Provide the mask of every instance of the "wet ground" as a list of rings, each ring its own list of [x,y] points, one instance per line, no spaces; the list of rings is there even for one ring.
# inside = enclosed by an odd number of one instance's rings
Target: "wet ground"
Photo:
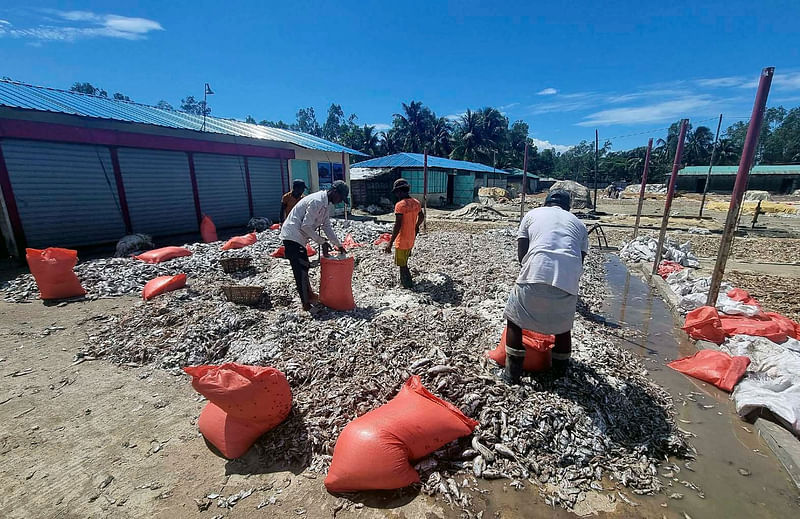
[[[752,426],[738,417],[729,394],[701,381],[689,378],[666,367],[666,362],[695,353],[697,348],[674,325],[669,312],[661,298],[635,274],[631,274],[616,255],[608,255],[607,276],[612,292],[605,309],[606,316],[613,321],[640,331],[641,337],[624,341],[624,345],[641,356],[653,379],[668,390],[675,400],[680,427],[695,436],[690,440],[699,454],[688,470],[683,461],[674,461],[681,472],[661,468],[660,474],[673,473],[673,478],[661,478],[673,485],[664,496],[638,497],[634,499],[641,505],[632,512],[642,517],[683,517],[684,513],[695,519],[709,517],[796,517],[800,510],[800,493],[778,461]],[[669,499],[669,494],[682,493],[682,499]],[[686,486],[684,481],[699,488],[695,490]]]

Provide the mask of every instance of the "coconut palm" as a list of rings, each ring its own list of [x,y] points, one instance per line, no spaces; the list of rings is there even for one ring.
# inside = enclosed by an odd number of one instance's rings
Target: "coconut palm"
[[[371,156],[377,156],[380,145],[380,140],[378,135],[375,131],[375,126],[369,126],[365,124],[360,131],[360,141],[359,150]]]
[[[440,117],[435,119],[432,129],[432,140],[430,152],[435,156],[444,157],[450,156],[453,148],[452,144],[451,125],[449,121],[444,117]]]
[[[412,100],[410,104],[402,103],[403,112],[394,114],[393,126],[397,131],[397,135],[402,145],[403,150],[418,153],[422,152],[427,144],[432,140],[430,137],[433,124],[435,117],[429,108],[425,107],[422,103]]]
[[[709,127],[701,126],[688,133],[686,142],[683,162],[689,165],[703,165],[708,163],[713,145],[713,134]]]
[[[456,123],[455,138],[454,137],[455,144],[450,156],[456,159],[471,161],[475,160],[481,143],[480,130],[481,132],[481,122],[478,113],[467,109],[465,113],[460,116]]]

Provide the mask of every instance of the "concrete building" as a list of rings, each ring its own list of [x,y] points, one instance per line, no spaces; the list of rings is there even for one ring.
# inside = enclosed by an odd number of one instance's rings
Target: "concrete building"
[[[513,189],[516,193],[521,194],[523,174],[523,170],[519,168],[509,168],[508,184],[508,188]],[[527,180],[526,193],[535,193],[539,190],[538,182],[540,177],[537,175],[529,171],[526,175]]]
[[[289,189],[292,179],[303,178],[312,191],[327,188],[335,179],[349,180],[349,155],[364,154],[311,135],[215,117],[206,117],[124,101],[0,80],[0,233],[8,252],[17,256],[27,247],[76,247],[114,242],[127,233],[143,233],[158,237],[197,232],[202,214],[208,214],[219,228],[244,228],[251,216],[278,217],[281,195]]]
[[[389,197],[394,180],[401,177],[407,179],[411,186],[411,195],[421,201],[424,193],[424,154],[399,153],[392,155],[371,159],[353,164],[351,172],[352,200],[354,206],[366,206],[379,203],[380,199]],[[428,156],[428,206],[464,205],[473,202],[480,187],[506,187],[508,173],[482,164],[430,156]]]
[[[768,191],[775,194],[788,194],[800,188],[800,165],[760,165],[752,167],[747,188],[751,190],[759,190]],[[705,187],[708,170],[708,166],[690,166],[679,170],[676,189],[680,191],[702,193]],[[738,166],[713,166],[708,192],[730,194],[733,189]]]

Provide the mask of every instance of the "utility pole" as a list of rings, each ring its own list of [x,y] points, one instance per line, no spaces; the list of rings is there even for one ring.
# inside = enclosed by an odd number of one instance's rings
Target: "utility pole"
[[[527,175],[528,153],[528,149],[529,145],[526,138],[526,141],[524,151],[523,171],[522,180],[521,196],[520,215],[520,219],[521,221],[524,215],[527,182]]]
[[[762,70],[758,88],[743,148],[739,166],[722,237],[717,259],[713,273],[707,301],[707,306],[716,306],[717,298],[731,248],[736,225],[738,220],[740,206],[749,178],[764,117],[765,107],[774,73],[774,67],[767,67]]]
[[[651,137],[648,142],[644,164],[640,192],[633,236],[634,240],[637,237],[639,228],[641,212],[642,210],[644,197],[646,190],[647,177],[651,151],[652,149],[653,140]]]
[[[207,95],[213,95],[214,93],[209,84],[205,82],[204,89],[204,99],[202,108],[203,116],[202,130],[200,131],[205,131],[206,127],[206,118],[208,110],[207,107]]]
[[[706,200],[706,196],[708,191],[711,178],[712,170],[714,164],[715,156],[717,150],[723,114],[720,114],[713,147],[708,171],[705,182],[704,187],[699,213],[699,217],[702,217],[703,213],[704,205]]]
[[[427,231],[427,223],[428,217],[427,210],[428,188],[428,156],[427,147],[425,146],[424,151],[423,190],[423,201],[425,218],[423,221],[423,228],[426,233]]]
[[[597,211],[598,182],[598,167],[599,145],[599,134],[596,128],[595,148],[594,169],[594,210]]]
[[[666,231],[669,219],[671,205],[676,185],[678,171],[681,163],[688,123],[689,119],[682,119],[680,129],[672,171],[668,188],[663,217],[657,247],[655,253],[655,258],[652,273],[656,274],[658,270],[658,266],[661,260],[663,244],[665,240]]]

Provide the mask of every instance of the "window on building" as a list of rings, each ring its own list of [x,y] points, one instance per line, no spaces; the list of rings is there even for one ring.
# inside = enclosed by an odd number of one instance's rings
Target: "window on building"
[[[339,163],[323,162],[318,162],[319,189],[324,190],[330,188],[333,182],[337,180],[345,180],[343,164]]]

